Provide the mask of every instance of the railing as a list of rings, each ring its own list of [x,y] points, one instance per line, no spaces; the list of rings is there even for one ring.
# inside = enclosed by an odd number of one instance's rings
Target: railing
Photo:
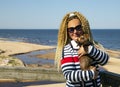
[[[120,74],[116,74],[111,72],[106,71],[102,71],[101,74],[102,87],[120,87]]]
[[[0,67],[0,79],[13,79],[20,82],[20,81],[25,80],[35,80],[44,81],[42,80],[52,81],[65,82],[65,80],[61,72],[58,72],[54,69],[46,69],[36,68],[20,67]],[[102,87],[120,87],[120,74],[117,74],[105,71],[101,71],[101,75]]]

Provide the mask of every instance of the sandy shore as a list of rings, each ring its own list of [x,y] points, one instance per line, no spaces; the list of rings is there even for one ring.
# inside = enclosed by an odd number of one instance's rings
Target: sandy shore
[[[48,46],[33,44],[21,42],[4,41],[2,41],[1,39],[0,44],[0,50],[5,52],[0,54],[1,55],[7,56],[12,55],[26,53],[33,51],[39,50],[43,50],[55,48],[56,47],[50,46]],[[107,64],[104,66],[103,67],[109,71],[112,72],[120,74],[120,68],[119,70],[120,62],[120,51],[107,50],[107,51],[110,56],[110,58],[108,64]],[[48,87],[48,86],[49,85],[49,87],[56,87],[56,86],[59,87],[65,87],[65,83],[62,83],[58,84],[48,84],[48,85],[46,83],[46,85],[26,86],[24,87]],[[46,53],[48,54],[35,55],[38,57],[54,59],[55,53]]]
[[[42,50],[56,48],[54,46],[50,46],[40,45],[28,43],[20,42],[4,41],[1,40],[0,43],[0,50],[2,50],[6,52],[1,54],[2,55],[8,56],[11,55],[20,54],[29,52],[38,50]]]

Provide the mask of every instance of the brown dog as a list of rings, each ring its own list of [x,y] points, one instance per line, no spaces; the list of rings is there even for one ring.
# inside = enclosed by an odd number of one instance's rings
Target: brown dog
[[[92,68],[94,66],[91,66],[92,60],[88,55],[82,55],[84,56],[80,57],[79,62],[80,60],[80,66],[82,70],[88,70]],[[92,44],[88,39],[87,36],[89,35],[85,34],[81,36],[79,36],[81,37],[77,39],[77,42],[79,46],[82,46],[82,44],[86,52],[88,51],[88,46]]]

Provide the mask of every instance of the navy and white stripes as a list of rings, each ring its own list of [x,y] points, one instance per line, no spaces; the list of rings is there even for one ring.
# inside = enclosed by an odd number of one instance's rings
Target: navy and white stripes
[[[95,81],[97,86],[98,87],[100,86],[100,76],[98,75],[96,80],[93,79],[95,74],[94,75],[94,71],[93,70],[89,70],[83,71],[80,69],[80,63],[79,61],[77,51],[79,51],[71,47],[73,46],[70,45],[74,45],[73,44],[69,44],[64,47],[62,58],[61,61],[61,66],[63,74],[66,80],[66,86],[69,87],[88,87],[86,86],[91,87],[95,87],[94,84]],[[97,66],[99,64],[103,65],[107,63],[109,57],[106,53],[101,51],[97,49],[93,46],[91,46],[88,48],[89,52],[88,51],[89,56],[90,56],[97,62],[95,66]]]
[[[89,46],[90,49],[91,47],[91,49],[88,54],[97,61],[100,65],[104,65],[105,64],[108,62],[109,57],[106,53],[99,50],[93,46]]]

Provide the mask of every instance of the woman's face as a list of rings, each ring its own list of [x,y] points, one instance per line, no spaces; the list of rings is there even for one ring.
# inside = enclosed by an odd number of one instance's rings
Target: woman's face
[[[67,29],[69,30],[67,30],[70,38],[73,40],[77,41],[78,37],[80,37],[81,34],[83,34],[81,22],[77,19],[73,19],[69,21],[68,24],[68,28]]]

